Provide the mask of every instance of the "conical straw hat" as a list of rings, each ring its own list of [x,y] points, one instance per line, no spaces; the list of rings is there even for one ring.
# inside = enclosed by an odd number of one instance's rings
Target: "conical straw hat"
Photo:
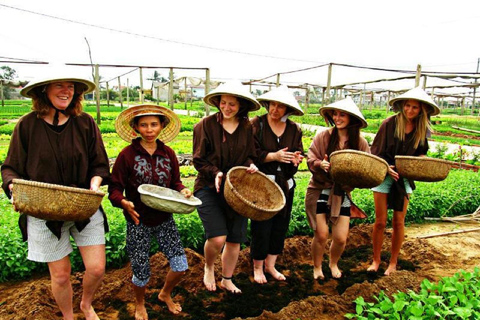
[[[157,115],[165,117],[167,123],[165,124],[158,137],[162,142],[167,143],[173,140],[179,134],[181,125],[179,117],[171,110],[162,106],[144,104],[130,107],[122,111],[117,117],[115,124],[117,134],[125,141],[130,142],[134,139],[140,136],[133,128],[133,120],[135,117],[151,115]]]
[[[220,85],[209,93],[203,98],[204,102],[212,106],[219,108],[219,101],[221,95],[231,95],[244,100],[247,102],[248,111],[255,111],[261,108],[259,102],[255,98],[249,91],[247,86],[242,85],[239,81],[230,81]]]
[[[303,110],[302,110],[297,101],[293,95],[289,90],[287,86],[282,85],[258,97],[257,99],[260,103],[262,105],[268,110],[270,100],[271,101],[278,102],[285,105],[291,109],[292,115],[300,116],[304,114]]]
[[[319,111],[321,115],[325,118],[329,111],[337,110],[345,112],[354,117],[358,119],[362,124],[361,128],[367,127],[368,125],[363,115],[359,109],[350,96],[347,97],[347,98],[340,100],[326,106],[320,108]]]
[[[416,87],[396,97],[389,100],[389,104],[393,109],[394,111],[399,112],[402,105],[402,101],[412,99],[420,101],[424,103],[429,107],[427,113],[433,116],[440,114],[440,109],[430,96],[422,89],[420,87]]]
[[[38,87],[44,86],[56,82],[75,82],[75,92],[79,94],[85,94],[93,91],[96,87],[94,83],[86,79],[81,78],[77,77],[72,77],[72,74],[64,74],[56,72],[56,74],[52,76],[44,77],[40,77],[29,82],[20,92],[21,95],[28,98],[33,98],[32,90]]]

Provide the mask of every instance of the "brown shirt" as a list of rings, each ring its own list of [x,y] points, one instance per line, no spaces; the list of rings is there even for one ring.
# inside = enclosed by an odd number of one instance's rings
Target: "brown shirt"
[[[400,141],[395,135],[397,115],[394,115],[384,120],[381,125],[373,141],[371,150],[373,154],[382,158],[387,161],[389,165],[395,165],[395,156],[398,155],[415,156],[426,155],[429,149],[427,137],[424,137],[424,144],[415,149],[414,146],[414,140],[415,130],[405,135],[404,141]],[[393,182],[388,198],[388,207],[397,211],[402,211],[404,206],[404,198],[408,197],[403,179]],[[415,185],[413,180],[408,181],[413,191],[415,189]]]
[[[381,125],[375,137],[371,147],[371,153],[382,158],[390,165],[395,165],[395,156],[397,155],[418,156],[427,154],[429,148],[427,139],[425,136],[423,146],[419,145],[417,149],[414,148],[414,138],[415,130],[406,135],[404,141],[400,141],[395,135],[396,122],[397,116],[395,115],[384,120]]]
[[[231,134],[224,130],[220,122],[220,112],[203,119],[194,127],[193,138],[193,163],[195,168],[198,172],[194,187],[194,191],[198,191],[204,187],[214,188],[215,178],[218,172],[222,172],[226,175],[229,169],[235,166],[249,166],[256,158],[254,139],[251,124],[247,121],[241,121],[236,130]]]
[[[56,132],[42,119],[37,118],[36,112],[32,112],[20,118],[13,132],[6,160],[1,168],[3,182],[2,186],[6,194],[10,196],[8,186],[13,179],[17,178],[88,189],[90,188],[90,181],[93,176],[99,176],[103,178],[104,185],[109,177],[109,161],[103,143],[100,132],[94,120],[90,115],[83,113],[76,117],[70,117],[64,128],[61,132]]]
[[[272,130],[267,119],[267,114],[260,117],[255,117],[252,121],[253,130],[256,144],[257,160],[259,170],[266,174],[273,175],[282,175],[283,179],[288,180],[294,176],[298,169],[298,167],[290,163],[281,163],[276,161],[264,162],[269,152],[276,152],[281,149],[287,147],[290,152],[300,151],[304,154],[302,140],[302,132],[299,126],[292,121],[287,119],[286,126],[283,134],[279,138]]]
[[[36,112],[31,112],[20,119],[14,129],[6,159],[1,168],[3,182],[2,187],[6,194],[10,198],[9,184],[16,178],[89,189],[91,178],[98,175],[103,178],[102,184],[108,183],[109,175],[109,161],[103,143],[100,132],[94,120],[90,115],[83,113],[75,117],[70,117],[65,126],[60,132],[56,132],[42,119],[37,118]],[[46,226],[59,238],[63,222],[55,221],[47,221]],[[27,239],[26,215],[22,214],[19,219],[19,225],[22,232],[23,240]],[[74,223],[80,232],[90,220]],[[104,228],[108,231],[105,215]]]

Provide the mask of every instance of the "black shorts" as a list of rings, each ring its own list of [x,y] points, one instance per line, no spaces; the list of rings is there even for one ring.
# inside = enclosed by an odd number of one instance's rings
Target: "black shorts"
[[[217,193],[216,190],[206,187],[195,192],[195,196],[201,200],[202,204],[196,208],[202,222],[207,240],[208,239],[220,236],[227,236],[226,242],[237,243],[244,243],[247,239],[247,229],[248,219],[240,215],[232,210],[225,201],[222,193]]]
[[[330,214],[330,209],[327,204],[329,196],[330,191],[325,191],[330,189],[324,189],[320,195],[319,199],[317,201],[317,206],[316,213],[319,214]],[[340,216],[346,216],[350,217],[351,214],[350,211],[351,204],[347,197],[344,198],[346,198],[343,202],[340,211]]]

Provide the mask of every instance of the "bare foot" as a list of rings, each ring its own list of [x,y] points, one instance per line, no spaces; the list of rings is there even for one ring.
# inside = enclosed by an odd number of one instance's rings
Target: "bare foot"
[[[231,293],[237,294],[242,293],[240,289],[233,284],[232,280],[223,278],[221,281],[220,286]]]
[[[265,272],[269,273],[275,280],[280,281],[285,281],[286,279],[286,277],[281,273],[273,267],[273,269],[267,268],[266,266],[265,271]]]
[[[377,272],[379,268],[380,264],[380,262],[373,261],[371,265],[367,268],[367,272]]]
[[[203,281],[208,291],[216,291],[216,284],[215,279],[214,268],[213,266],[210,270],[205,264],[204,271],[204,276]]]
[[[88,307],[84,306],[84,305],[82,302],[80,305],[80,308],[84,314],[86,320],[100,320],[96,313],[94,309],[91,305]]]
[[[135,320],[148,320],[148,314],[146,310],[145,306],[142,302],[141,304],[136,304],[135,309]]]
[[[342,273],[339,269],[337,265],[329,265],[329,266],[331,270],[332,277],[337,279],[342,277]]]
[[[254,281],[259,284],[263,284],[267,283],[267,281],[265,275],[263,271],[263,267],[261,268],[254,268]]]
[[[314,272],[314,278],[315,280],[319,279],[323,280],[325,278],[322,270],[322,267],[314,267],[313,274]]]
[[[396,264],[390,264],[384,274],[384,275],[388,276],[395,272],[396,272]]]
[[[159,293],[158,298],[159,300],[165,302],[169,310],[172,314],[179,314],[182,310],[181,305],[178,303],[176,303],[174,302],[169,294],[165,294],[162,289],[162,291]]]

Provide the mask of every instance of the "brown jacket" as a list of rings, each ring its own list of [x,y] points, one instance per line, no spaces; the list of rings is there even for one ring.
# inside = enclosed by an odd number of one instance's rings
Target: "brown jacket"
[[[256,159],[256,155],[254,139],[251,125],[249,121],[241,121],[236,130],[231,134],[225,131],[220,122],[220,112],[203,119],[195,125],[193,135],[193,163],[195,168],[198,172],[194,187],[195,192],[205,187],[215,188],[215,178],[218,172],[223,172],[225,182],[227,172],[234,166],[250,166]]]

